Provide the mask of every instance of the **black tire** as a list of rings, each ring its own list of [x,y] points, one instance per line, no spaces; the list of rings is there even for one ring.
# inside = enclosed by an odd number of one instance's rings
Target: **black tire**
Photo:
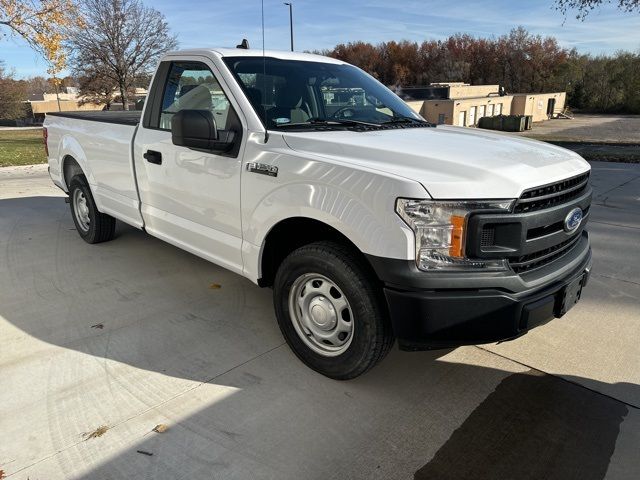
[[[80,237],[88,243],[92,244],[104,242],[112,240],[115,235],[115,218],[100,212],[97,208],[85,175],[76,175],[70,180],[69,189],[70,205],[73,220]],[[85,227],[80,219],[80,215],[76,210],[76,203],[74,200],[76,191],[83,196],[88,212],[89,223]]]
[[[299,248],[286,257],[279,267],[274,282],[274,305],[279,326],[288,344],[295,354],[307,365],[314,370],[328,377],[339,380],[351,379],[363,374],[382,360],[389,352],[394,342],[394,338],[382,290],[372,271],[357,254],[349,248],[335,242],[317,242]],[[304,341],[294,325],[295,320],[290,313],[289,296],[298,278],[306,274],[318,274],[330,280],[343,292],[353,315],[351,340],[345,351],[330,357],[317,352]]]

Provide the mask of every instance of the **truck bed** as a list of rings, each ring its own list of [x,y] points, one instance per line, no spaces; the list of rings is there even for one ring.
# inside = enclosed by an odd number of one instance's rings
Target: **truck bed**
[[[46,114],[50,116],[56,116],[82,120],[135,126],[140,122],[142,111],[81,111],[79,112],[53,112]]]
[[[68,188],[65,180],[62,160],[67,157],[73,158],[80,166],[84,172],[88,172],[87,179],[91,186],[94,199],[99,210],[137,227],[142,225],[132,157],[132,144],[136,129],[141,117],[141,111],[85,111],[81,112],[56,112],[47,115],[44,125],[47,129],[47,142],[51,152],[58,152],[54,161],[49,158],[50,174],[55,183],[63,189]]]

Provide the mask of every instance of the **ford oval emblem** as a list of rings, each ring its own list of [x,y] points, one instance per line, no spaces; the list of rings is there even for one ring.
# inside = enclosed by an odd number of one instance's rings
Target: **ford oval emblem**
[[[574,232],[580,225],[582,221],[583,217],[583,212],[580,207],[575,209],[571,210],[565,218],[564,223],[564,230],[569,233]]]

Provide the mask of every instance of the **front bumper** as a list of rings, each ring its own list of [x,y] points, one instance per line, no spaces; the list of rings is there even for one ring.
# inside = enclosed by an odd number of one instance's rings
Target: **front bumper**
[[[439,281],[436,274],[429,280],[429,288],[415,288],[423,280],[398,283],[398,267],[393,270],[394,283],[385,282],[384,291],[395,335],[402,350],[424,350],[493,342],[515,338],[563,313],[562,298],[569,285],[575,285],[581,279],[581,285],[586,286],[592,263],[588,237],[584,231],[584,243],[579,251],[574,253],[573,258],[560,261],[554,265],[556,275],[551,275],[548,271],[538,279],[527,282],[517,275],[498,277],[492,276],[480,282],[473,278],[457,279],[454,289],[450,280]],[[380,261],[372,261],[374,268],[384,282],[384,273]],[[407,279],[416,278],[413,270],[406,275]]]

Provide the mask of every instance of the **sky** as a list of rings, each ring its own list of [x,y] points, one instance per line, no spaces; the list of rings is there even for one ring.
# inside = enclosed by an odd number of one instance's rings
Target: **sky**
[[[612,4],[590,14],[584,22],[577,20],[572,12],[565,17],[553,8],[553,0],[493,0],[481,1],[457,0],[453,1],[417,0],[293,0],[295,50],[299,51],[329,49],[339,43],[361,40],[375,43],[392,40],[422,41],[426,39],[442,39],[459,32],[486,37],[499,36],[520,25],[535,34],[555,36],[563,47],[576,48],[580,53],[606,54],[621,50],[640,51],[640,15],[620,12]],[[164,13],[172,30],[177,36],[181,48],[235,46],[244,38],[248,39],[252,48],[262,48],[260,0],[143,0],[145,4],[152,6]],[[19,39],[0,35],[0,59],[19,78],[46,74],[46,63]],[[265,45],[267,49],[289,49],[289,11],[282,1],[265,0]]]

